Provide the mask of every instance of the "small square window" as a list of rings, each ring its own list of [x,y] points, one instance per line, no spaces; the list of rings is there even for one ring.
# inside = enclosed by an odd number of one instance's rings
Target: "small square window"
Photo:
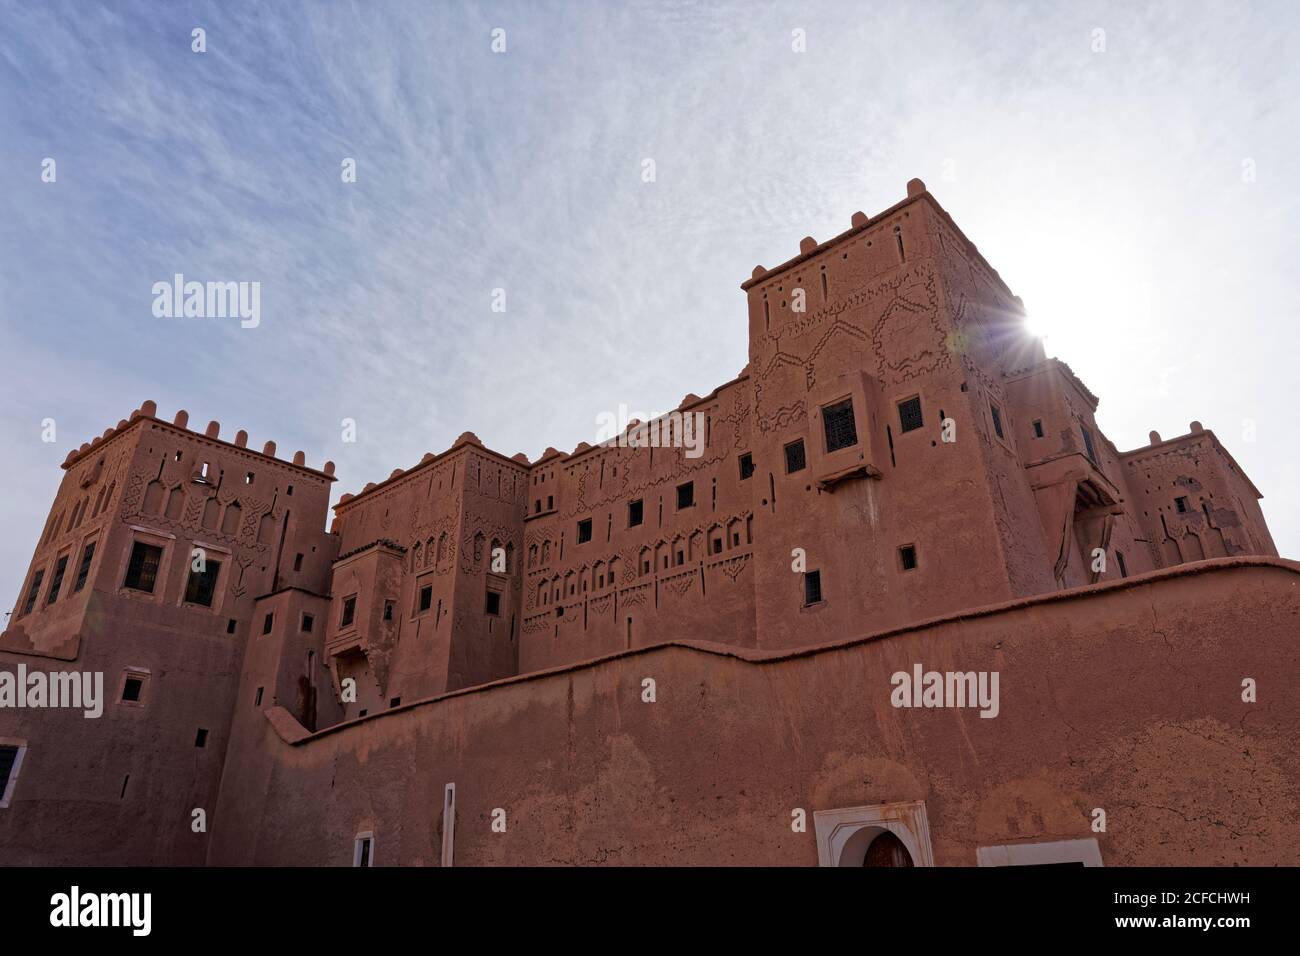
[[[917,567],[917,560],[916,549],[914,545],[906,545],[899,548],[899,558],[900,566],[903,571],[909,571]]]
[[[1044,432],[1041,420],[1034,420],[1032,424],[1035,438],[1040,438],[1044,437]]]
[[[739,476],[742,481],[750,478],[753,474],[755,470],[751,452],[740,455],[739,462]]]
[[[201,728],[197,729],[194,747],[199,748],[205,748],[208,733],[207,729]]]
[[[803,440],[799,439],[784,446],[786,474],[802,471],[806,466],[806,454]]]
[[[588,518],[578,522],[577,527],[577,543],[585,543],[590,541],[592,537],[592,519]]]
[[[312,632],[314,625],[314,616],[311,614],[303,613],[301,621],[301,632],[308,633]]]
[[[822,601],[822,595],[820,577],[820,571],[809,571],[804,574],[804,605],[806,606],[818,603]]]
[[[144,680],[142,677],[128,676],[125,681],[123,686],[121,700],[131,702],[139,702],[141,699]]]
[[[254,480],[254,475],[251,471],[245,474],[245,484],[249,485],[253,484]]]
[[[822,414],[827,453],[841,449],[855,445],[858,441],[853,407],[851,399],[847,399],[823,408]]]
[[[688,482],[677,486],[676,492],[677,510],[693,507],[695,503],[694,490],[694,486],[693,482]]]
[[[898,404],[901,432],[905,433],[923,427],[923,419],[920,397],[914,397]]]
[[[432,585],[426,585],[420,589],[419,596],[419,601],[418,608],[419,612],[424,612],[430,609],[432,605]]]
[[[389,705],[391,709],[400,706],[402,698],[399,695],[390,699]]]
[[[267,613],[264,618],[262,633],[264,635],[271,634],[274,617],[273,613]]]
[[[1004,438],[1000,409],[996,405],[990,404],[990,408],[995,432],[999,440]]]
[[[492,590],[487,590],[485,600],[485,613],[496,616],[500,614],[500,593]]]
[[[1186,513],[1188,509],[1187,501],[1187,497],[1175,497],[1175,503],[1176,511],[1179,513]]]
[[[340,628],[347,628],[354,622],[356,600],[355,596],[350,596],[344,600],[340,622]]]
[[[637,499],[629,503],[628,508],[628,527],[634,527],[643,524],[643,499]]]

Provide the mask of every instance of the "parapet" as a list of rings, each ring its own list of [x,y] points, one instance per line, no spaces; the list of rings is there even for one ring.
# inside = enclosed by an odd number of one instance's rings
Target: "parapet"
[[[290,462],[276,457],[276,442],[266,441],[261,454],[247,447],[248,433],[242,429],[237,432],[233,442],[220,439],[221,424],[215,420],[209,422],[202,434],[188,428],[189,415],[186,410],[178,410],[170,424],[158,418],[156,403],[148,399],[126,419],[122,420],[114,427],[105,430],[103,434],[69,452],[62,465],[63,470],[70,469],[102,444],[131,429],[137,422],[148,421],[179,431],[193,438],[199,438],[238,450],[244,454],[270,459],[281,465],[296,468],[329,481],[334,481],[335,463],[327,460],[319,470],[305,466],[305,452],[296,450]]]

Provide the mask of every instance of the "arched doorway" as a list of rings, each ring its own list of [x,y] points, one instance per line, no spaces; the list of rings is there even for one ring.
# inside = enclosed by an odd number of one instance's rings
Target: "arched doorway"
[[[885,831],[878,834],[871,842],[867,849],[862,863],[862,867],[913,867],[914,863],[911,856],[903,842],[893,832]]]

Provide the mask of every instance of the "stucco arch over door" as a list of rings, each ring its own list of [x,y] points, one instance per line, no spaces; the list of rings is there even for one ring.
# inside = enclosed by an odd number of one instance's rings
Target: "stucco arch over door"
[[[832,810],[815,811],[814,819],[820,866],[838,866],[861,867],[872,842],[884,832],[892,833],[902,843],[915,866],[934,866],[924,802],[912,801]]]

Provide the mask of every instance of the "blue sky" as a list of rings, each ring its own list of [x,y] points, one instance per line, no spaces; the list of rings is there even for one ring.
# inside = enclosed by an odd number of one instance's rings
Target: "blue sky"
[[[827,237],[903,198],[906,180],[919,175],[1024,301],[1047,342],[1102,397],[1098,421],[1121,449],[1186,432],[1192,418],[1215,430],[1265,494],[1264,509],[1282,554],[1300,556],[1300,486],[1293,424],[1300,289],[1296,258],[1300,207],[1300,17],[1294,4],[485,2],[115,3],[0,1],[0,390],[7,493],[1,497],[0,592],[16,596],[68,452],[152,397],[165,418],[184,406],[199,427],[211,419],[319,463],[338,462],[338,495],[445,448],[466,429],[506,455],[593,440],[597,415],[622,403],[656,413],[733,377],[747,361],[744,278],[795,254],[801,236]],[[174,275],[262,283],[261,324],[153,318],[151,285]],[[57,183],[40,182],[43,158],[57,160]],[[357,443],[341,442],[342,418],[357,420]],[[56,419],[59,441],[41,442],[42,419]],[[340,181],[343,158],[357,159],[357,182]],[[191,52],[193,28],[206,29],[207,53]],[[505,29],[507,53],[491,52],[492,29]],[[492,289],[506,289],[506,313],[491,311]],[[641,182],[642,159],[655,159],[656,182]],[[805,30],[806,52],[792,50],[793,30]]]

